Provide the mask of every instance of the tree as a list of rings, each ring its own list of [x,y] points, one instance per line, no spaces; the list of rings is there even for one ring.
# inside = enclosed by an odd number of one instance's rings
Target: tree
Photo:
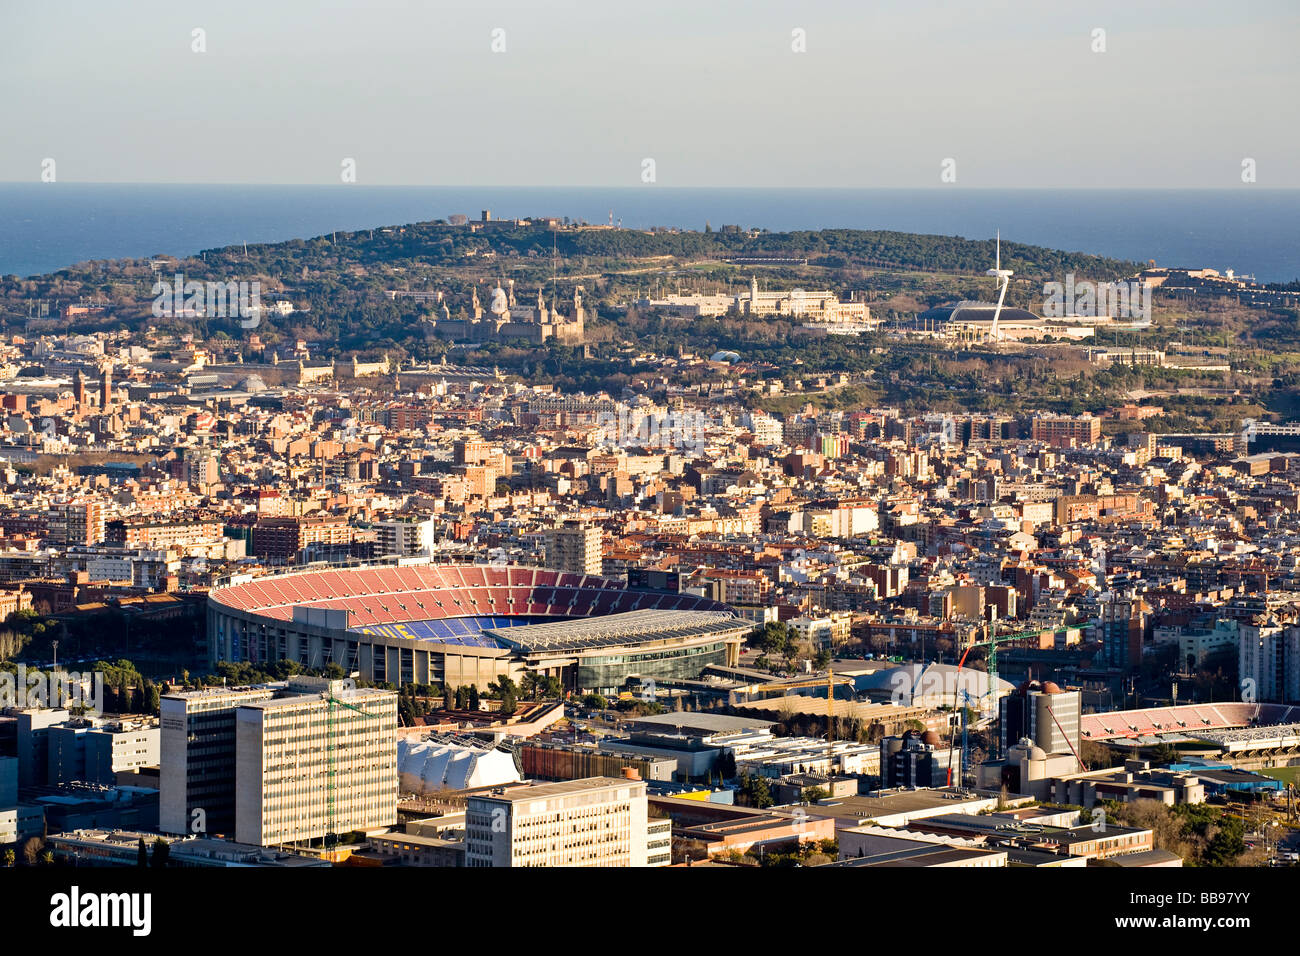
[[[148,868],[148,851],[143,835],[138,840],[137,855],[137,868]]]
[[[471,684],[468,690],[468,704],[470,710],[477,711],[480,709],[481,701],[481,696],[476,684]]]
[[[150,864],[154,868],[165,868],[168,864],[170,849],[170,843],[162,837],[158,837],[154,842]]]
[[[540,693],[540,682],[539,677],[536,672],[528,671],[522,677],[519,686],[521,695],[528,699],[535,701],[539,699]]]
[[[782,622],[776,621],[769,621],[758,629],[753,639],[758,648],[765,653],[780,655],[785,652],[790,643],[790,635],[788,626]]]
[[[748,806],[758,809],[765,809],[773,806],[775,802],[770,792],[770,787],[766,778],[759,776],[752,776],[747,773],[741,777],[741,791]]]
[[[144,683],[144,689],[143,694],[144,698],[143,705],[143,709],[145,713],[154,714],[158,713],[160,709],[160,692],[158,686],[151,681],[146,679]]]
[[[37,863],[43,844],[43,840],[38,837],[31,837],[22,845],[22,850],[24,861],[28,866],[33,866]]]
[[[16,856],[15,851],[11,848],[6,848],[0,856],[0,860],[5,868],[14,868],[16,861]]]
[[[517,702],[519,691],[518,687],[510,677],[503,675],[494,682],[490,683],[488,689],[490,694],[500,700],[500,713],[504,715],[514,714],[517,709]]]
[[[1151,751],[1151,763],[1158,767],[1162,767],[1172,763],[1178,759],[1178,750],[1161,740]]]
[[[823,648],[817,652],[814,658],[814,667],[820,670],[823,670],[829,667],[832,659],[831,650]]]

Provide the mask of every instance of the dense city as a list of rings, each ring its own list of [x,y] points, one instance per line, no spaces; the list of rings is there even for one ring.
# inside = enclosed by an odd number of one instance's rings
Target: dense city
[[[6,335],[2,345],[0,636],[0,837],[6,866],[499,867],[503,866],[844,867],[1054,867],[1285,866],[1300,859],[1293,774],[1300,764],[1299,429],[1246,419],[1230,432],[1150,430],[1161,396],[1129,397],[1077,414],[1038,408],[1006,413],[867,406],[825,399],[855,385],[855,373],[782,370],[733,350],[656,352],[606,343],[628,371],[616,392],[563,390],[498,367],[388,356],[337,358],[323,344],[277,334],[258,316],[302,311],[288,298],[247,310],[214,337],[162,327]],[[1046,320],[1029,311],[963,300],[905,328],[882,330],[862,296],[786,289],[752,278],[731,292],[647,296],[623,305],[644,313],[795,321],[814,337],[998,354],[1046,337],[1079,342],[1125,320],[1109,315]],[[592,356],[581,287],[531,298],[500,281],[453,317],[442,292],[426,294],[428,340],[553,342]],[[1166,365],[1172,353],[1088,346],[1068,346],[1109,365]],[[1169,270],[1146,270],[1134,288],[1170,282]],[[82,320],[103,306],[72,303],[62,317]]]

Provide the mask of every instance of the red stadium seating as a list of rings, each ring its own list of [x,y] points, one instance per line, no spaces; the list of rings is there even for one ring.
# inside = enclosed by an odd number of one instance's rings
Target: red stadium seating
[[[349,626],[378,625],[476,615],[516,615],[572,617],[618,613],[645,608],[719,610],[726,606],[695,596],[626,590],[619,581],[534,568],[445,565],[395,568],[389,567],[315,571],[264,577],[251,582],[214,589],[210,598],[214,603],[270,619],[289,620],[297,606],[343,609],[349,611]],[[1226,717],[1216,714],[1214,724],[1221,727]],[[1179,707],[1180,717],[1193,708]]]

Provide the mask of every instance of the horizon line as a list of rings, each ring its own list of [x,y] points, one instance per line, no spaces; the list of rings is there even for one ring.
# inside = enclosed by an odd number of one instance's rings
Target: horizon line
[[[91,186],[150,186],[310,188],[315,187],[426,189],[613,189],[633,191],[652,191],[656,189],[814,191],[1075,191],[1220,192],[1241,190],[1258,191],[1300,191],[1300,185],[1269,186],[1256,183],[1239,183],[1221,186],[1207,185],[1191,186],[1145,185],[1106,186],[1054,185],[1012,186],[948,184],[913,185],[751,185],[587,184],[437,184],[415,183],[268,182],[145,181],[131,180],[65,180],[50,182],[35,180],[0,180],[0,186],[27,185],[47,187],[60,185]]]

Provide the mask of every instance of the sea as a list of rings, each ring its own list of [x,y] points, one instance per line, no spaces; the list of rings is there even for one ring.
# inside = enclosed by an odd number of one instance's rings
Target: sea
[[[83,261],[165,254],[181,256],[230,245],[280,241],[464,215],[476,220],[486,209],[496,218],[555,216],[600,224],[613,222],[626,228],[673,227],[697,230],[729,224],[779,231],[842,228],[887,230],[982,239],[998,234],[1011,241],[1173,267],[1229,269],[1264,283],[1300,280],[1300,190],[1267,190],[1248,183],[1229,190],[976,189],[953,186],[915,189],[641,187],[457,187],[330,185],[77,184],[57,183],[0,183],[0,275],[28,276],[52,272]]]

